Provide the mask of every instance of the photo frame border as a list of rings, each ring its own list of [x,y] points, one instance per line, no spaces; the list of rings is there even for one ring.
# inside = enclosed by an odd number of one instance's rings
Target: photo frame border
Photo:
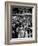
[[[35,33],[35,41],[32,41],[28,42],[30,41],[25,42],[27,41],[15,43],[13,44],[23,44],[27,43],[25,44],[30,43],[37,43],[37,4],[35,3],[30,3],[22,2],[18,2],[6,1],[5,4],[5,44],[12,45],[13,43],[12,44],[8,41],[10,40],[9,33],[9,13],[8,15],[9,11],[8,7],[9,3],[15,3],[19,4],[17,3],[24,4],[28,5],[26,4],[31,5],[35,5],[36,6],[35,11],[35,27],[36,25],[35,31],[36,35]]]

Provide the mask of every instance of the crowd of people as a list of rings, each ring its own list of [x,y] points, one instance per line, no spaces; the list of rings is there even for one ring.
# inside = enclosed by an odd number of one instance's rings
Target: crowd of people
[[[12,15],[12,38],[25,38],[29,37],[27,38],[32,37],[32,15],[23,15],[25,16],[20,15],[19,16],[17,15]],[[26,8],[22,10],[20,7],[20,11],[18,8],[14,8],[13,10],[13,14],[14,14],[18,13],[19,14],[19,12],[21,13],[20,14],[22,14],[27,13],[25,12],[29,13],[32,13],[32,8]],[[23,13],[23,12],[24,12],[25,13]]]

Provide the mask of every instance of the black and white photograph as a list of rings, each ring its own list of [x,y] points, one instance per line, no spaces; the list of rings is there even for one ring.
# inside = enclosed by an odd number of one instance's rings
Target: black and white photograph
[[[15,6],[11,6],[11,10],[12,22],[12,38],[32,38],[32,8],[30,7],[23,7],[17,6],[19,7]]]
[[[17,2],[6,2],[5,5],[5,16],[6,14],[5,19],[5,31],[6,29],[5,34],[5,40],[6,44],[15,44],[28,43],[33,43],[37,42],[37,4],[33,3],[29,3]]]

